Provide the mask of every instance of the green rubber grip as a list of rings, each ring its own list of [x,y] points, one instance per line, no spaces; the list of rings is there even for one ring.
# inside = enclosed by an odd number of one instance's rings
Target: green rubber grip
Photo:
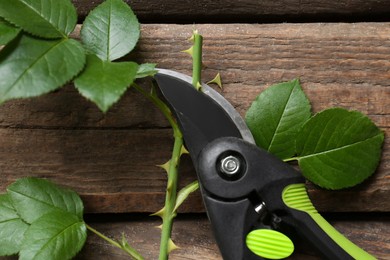
[[[289,207],[297,210],[306,212],[326,234],[342,248],[346,252],[355,259],[362,260],[367,260],[376,259],[376,258],[357,246],[340,233],[323,218],[318,212],[315,208],[310,199],[308,195],[304,183],[300,183],[298,184],[292,184],[284,188],[282,195],[282,198],[285,204]]]
[[[294,249],[294,245],[292,241],[284,234],[274,230],[266,229],[257,229],[252,231],[247,235],[246,240],[246,244],[249,249],[254,253],[259,256],[268,259],[283,259],[289,256],[293,253]]]

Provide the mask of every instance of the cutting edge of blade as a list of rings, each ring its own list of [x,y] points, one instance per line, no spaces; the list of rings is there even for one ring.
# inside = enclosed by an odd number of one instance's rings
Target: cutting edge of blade
[[[202,92],[211,98],[224,109],[238,129],[243,139],[244,140],[255,145],[255,141],[251,133],[244,120],[235,108],[220,94],[215,90],[206,84],[204,82],[202,85]],[[158,73],[165,75],[167,75],[178,78],[188,83],[192,84],[192,78],[182,73],[171,70],[165,69],[157,69]]]

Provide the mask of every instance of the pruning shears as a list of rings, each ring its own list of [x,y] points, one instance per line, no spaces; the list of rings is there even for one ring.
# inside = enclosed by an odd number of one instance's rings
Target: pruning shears
[[[159,90],[175,116],[183,135],[186,147],[189,152],[197,174],[204,203],[220,251],[224,260],[284,259],[294,251],[294,244],[305,243],[315,250],[322,257],[326,259],[376,259],[354,244],[332,227],[317,211],[310,200],[305,187],[305,181],[300,172],[266,151],[256,146],[252,134],[239,114],[230,103],[217,92],[203,83],[200,92],[192,86],[192,78],[174,71],[159,69],[155,77]]]

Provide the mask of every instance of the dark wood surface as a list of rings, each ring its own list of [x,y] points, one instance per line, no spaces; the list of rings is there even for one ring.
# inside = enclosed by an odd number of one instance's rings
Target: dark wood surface
[[[314,112],[334,106],[358,110],[368,115],[386,134],[382,161],[376,173],[367,181],[355,188],[341,191],[324,191],[308,183],[309,192],[314,204],[337,229],[357,244],[380,259],[390,259],[390,225],[388,213],[390,209],[390,114],[390,23],[326,24],[226,24],[184,25],[151,24],[142,26],[142,38],[134,54],[127,57],[142,62],[157,62],[160,67],[177,70],[191,75],[191,60],[180,51],[189,47],[188,38],[195,27],[204,35],[204,81],[210,80],[218,71],[223,76],[224,88],[221,92],[243,116],[257,94],[271,84],[299,77],[305,91],[311,100]],[[155,165],[164,163],[169,157],[172,144],[171,130],[161,114],[136,92],[131,90],[105,116],[93,105],[79,96],[71,85],[58,91],[35,99],[10,101],[0,107],[0,192],[16,179],[25,176],[43,177],[79,192],[84,200],[87,213],[101,213],[87,216],[87,223],[110,236],[118,239],[123,231],[129,241],[148,259],[157,259],[159,239],[159,219],[137,214],[113,215],[104,213],[153,212],[162,207],[166,182],[165,173]],[[193,2],[153,1],[144,6],[142,1],[132,1],[132,5],[141,19],[152,21],[174,21],[198,19],[212,20],[213,15],[221,13],[220,19],[240,20],[239,16],[261,20],[260,16],[300,17],[333,14],[342,16],[355,15],[382,15],[390,10],[389,1],[299,1],[299,5],[288,1],[261,1],[255,9],[252,1],[197,1]],[[211,233],[209,224],[204,214],[180,215],[175,224],[173,238],[182,249],[173,252],[171,259],[221,259]],[[128,259],[124,254],[91,234],[85,247],[77,259]],[[185,158],[181,168],[181,187],[196,178],[190,159]],[[204,212],[200,197],[196,192],[181,208],[181,212]],[[74,0],[81,15],[101,1]],[[318,259],[305,249],[298,249],[291,259]],[[344,212],[341,214],[329,214],[329,212]]]
[[[170,259],[176,260],[187,259],[199,259],[218,260],[222,259],[219,252],[212,235],[210,225],[207,219],[204,215],[183,215],[176,220],[174,226],[173,239],[181,249],[172,252]],[[342,218],[335,216],[330,217],[331,224],[356,244],[375,256],[379,259],[387,260],[390,256],[390,225],[388,218],[370,218],[360,217],[355,214],[352,214],[347,217]],[[161,223],[154,218],[131,215],[114,222],[108,218],[89,224],[111,237],[119,239],[122,232],[125,232],[127,238],[131,244],[145,256],[145,259],[158,259],[159,229],[155,228]],[[86,246],[77,259],[82,260],[91,259],[91,256],[99,255],[99,259],[127,259],[126,255],[115,248],[108,246],[94,235],[90,235]],[[313,259],[320,259],[312,252],[308,248],[303,246],[296,249],[290,260]]]
[[[137,249],[147,260],[158,259],[160,231],[157,227],[161,224],[160,220],[156,218],[138,214],[128,214],[114,215],[111,214],[107,215],[91,215],[87,216],[87,223],[94,228],[113,239],[120,240],[123,233],[130,245]],[[388,260],[390,256],[390,220],[388,216],[375,216],[360,215],[355,213],[347,215],[332,215],[326,217],[332,225],[349,239],[362,248],[375,256],[380,260]],[[222,259],[212,234],[209,222],[204,214],[181,214],[176,220],[174,225],[172,237],[179,249],[172,252],[170,256],[170,260],[181,260],[185,259],[192,260],[204,259],[211,260],[220,260]],[[90,232],[84,248],[75,259],[80,260],[88,260],[92,259],[107,260],[120,260],[130,259],[124,252],[110,245],[105,241]],[[319,260],[320,258],[306,246],[296,246],[296,250],[287,260]],[[16,260],[18,257],[0,257],[3,260]]]
[[[203,77],[204,81],[210,79],[219,71],[225,84],[222,94],[244,115],[251,102],[260,91],[271,84],[299,77],[305,91],[311,100],[314,112],[333,106],[359,110],[374,120],[386,135],[382,161],[376,173],[367,181],[355,188],[341,191],[324,191],[309,184],[310,194],[318,210],[329,212],[372,211],[389,212],[390,180],[389,176],[390,160],[389,128],[390,124],[390,72],[390,23],[363,23],[359,24],[286,24],[264,25],[235,24],[229,25],[198,25],[197,27],[204,36],[204,59],[206,68]],[[11,101],[0,107],[0,165],[1,172],[0,190],[4,191],[7,185],[16,179],[25,176],[45,177],[79,192],[85,201],[86,211],[90,213],[109,212],[154,212],[162,206],[166,181],[165,173],[155,165],[164,163],[169,157],[172,144],[171,131],[168,124],[156,109],[151,106],[142,96],[131,90],[125,96],[111,111],[104,115],[93,105],[79,96],[72,87],[68,86],[61,90],[39,98]],[[144,25],[142,29],[142,38],[135,53],[130,56],[140,62],[157,62],[160,67],[173,69],[190,74],[191,60],[181,51],[189,46],[188,40],[194,25]],[[189,158],[181,166],[181,185],[185,185],[196,178]],[[199,212],[204,210],[198,193],[180,209],[185,212]]]
[[[190,1],[155,0],[146,2],[141,0],[126,0],[142,22],[170,22],[174,23],[185,22],[189,23],[224,22],[253,22],[260,21],[264,22],[309,21],[343,21],[350,20],[354,21],[359,20],[389,20],[388,14],[390,11],[390,2],[385,0],[342,0],[338,1],[312,0],[285,0],[279,1],[265,0],[261,1],[245,0],[228,0],[210,1],[206,0]],[[102,0],[95,1],[85,0],[72,0],[82,19],[92,9],[102,2]]]

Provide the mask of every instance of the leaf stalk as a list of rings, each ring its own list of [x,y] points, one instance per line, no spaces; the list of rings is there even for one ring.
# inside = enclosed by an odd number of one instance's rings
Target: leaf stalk
[[[144,260],[144,259],[135,249],[131,247],[127,244],[127,246],[123,245],[122,247],[122,244],[112,239],[111,239],[95,229],[90,226],[86,224],[87,229],[98,236],[112,245],[124,251],[134,259],[137,260]]]

